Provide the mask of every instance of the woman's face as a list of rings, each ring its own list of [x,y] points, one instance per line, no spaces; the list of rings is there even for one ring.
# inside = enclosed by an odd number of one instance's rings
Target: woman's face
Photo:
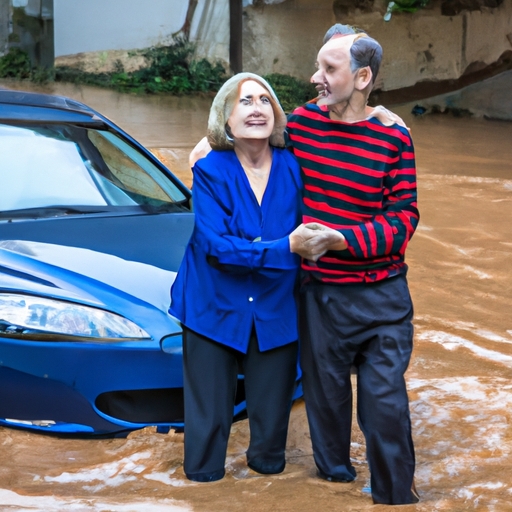
[[[248,139],[269,139],[274,127],[274,115],[269,92],[261,85],[257,81],[249,80],[242,83],[239,97],[228,120],[228,124],[232,135],[235,140]]]

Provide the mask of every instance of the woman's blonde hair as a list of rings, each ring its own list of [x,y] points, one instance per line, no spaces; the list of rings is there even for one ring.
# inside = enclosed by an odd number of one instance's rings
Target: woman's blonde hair
[[[240,88],[243,83],[250,80],[256,81],[269,92],[272,107],[274,115],[274,127],[269,140],[270,145],[277,147],[285,147],[284,132],[286,125],[286,116],[272,88],[267,81],[258,75],[251,73],[240,73],[235,75],[226,81],[218,92],[213,101],[210,111],[208,122],[207,138],[212,149],[219,150],[228,150],[234,148],[233,141],[226,130],[228,120],[234,108],[240,93]]]

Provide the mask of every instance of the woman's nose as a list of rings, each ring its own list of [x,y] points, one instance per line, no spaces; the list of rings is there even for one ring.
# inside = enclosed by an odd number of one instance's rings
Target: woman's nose
[[[258,116],[262,114],[262,106],[259,102],[255,102],[253,106],[253,115]]]

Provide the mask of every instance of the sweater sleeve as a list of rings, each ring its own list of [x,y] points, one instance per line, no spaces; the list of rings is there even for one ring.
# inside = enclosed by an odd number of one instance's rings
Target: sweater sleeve
[[[252,271],[296,269],[298,264],[296,255],[290,252],[288,236],[272,241],[251,240],[244,238],[238,233],[232,233],[233,229],[230,225],[231,214],[228,203],[234,200],[239,202],[245,199],[239,195],[228,199],[228,189],[235,184],[230,184],[207,170],[206,160],[202,159],[194,166],[193,195],[193,201],[195,213],[195,237],[197,242],[206,253],[208,263],[222,271],[243,273]],[[227,180],[229,175],[226,173]]]
[[[419,213],[417,205],[416,172],[414,150],[412,141],[408,135],[399,149],[399,159],[386,174],[383,185],[384,189],[384,195],[382,213],[372,217],[369,221],[341,230],[346,239],[348,246],[347,250],[356,258],[374,258],[394,254],[403,253],[417,226],[419,219]],[[341,254],[346,251],[337,251]]]

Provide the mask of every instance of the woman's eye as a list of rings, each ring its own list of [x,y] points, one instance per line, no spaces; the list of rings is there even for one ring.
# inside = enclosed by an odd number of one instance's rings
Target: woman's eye
[[[262,100],[262,103],[268,104],[270,103],[270,99],[266,97],[262,97],[261,102]]]

